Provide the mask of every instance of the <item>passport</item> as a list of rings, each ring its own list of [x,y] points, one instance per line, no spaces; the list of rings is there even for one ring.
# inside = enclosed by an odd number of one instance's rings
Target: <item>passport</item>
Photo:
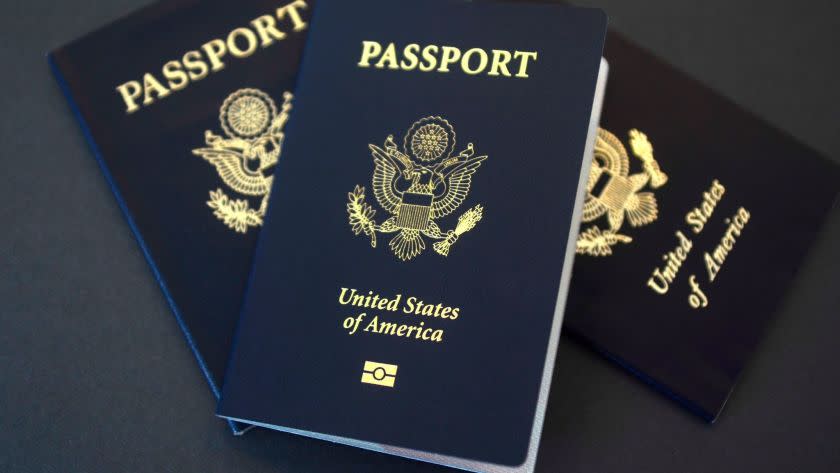
[[[610,76],[584,206],[566,325],[572,334],[710,422],[720,414],[739,376],[791,284],[821,226],[837,200],[840,176],[836,165],[618,35],[609,34],[605,55],[610,64]]]
[[[600,10],[541,5],[430,0],[418,2],[320,0],[314,13],[291,118],[255,260],[218,411],[223,418],[473,471],[533,472],[556,351],[597,118],[597,89],[606,19]]]
[[[258,234],[262,225],[275,162],[280,158],[285,124],[294,104],[292,95],[312,2],[308,0],[248,0],[239,2],[176,0],[156,3],[48,54],[49,62],[139,244],[213,392],[218,397]],[[231,425],[238,434],[244,427]]]

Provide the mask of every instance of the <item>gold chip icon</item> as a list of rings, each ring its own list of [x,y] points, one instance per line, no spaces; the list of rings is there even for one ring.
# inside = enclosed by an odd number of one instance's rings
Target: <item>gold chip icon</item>
[[[388,387],[394,387],[398,366],[394,365],[369,361],[365,361],[361,381],[362,383],[378,385]]]

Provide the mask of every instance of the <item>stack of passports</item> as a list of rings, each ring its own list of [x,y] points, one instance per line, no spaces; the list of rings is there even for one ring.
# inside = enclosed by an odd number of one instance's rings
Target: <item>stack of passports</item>
[[[49,54],[50,64],[218,402],[218,412],[238,434],[255,425],[474,471],[529,472],[534,469],[563,314],[571,333],[707,420],[716,418],[837,196],[840,173],[826,160],[618,36],[608,36],[609,86],[602,54],[606,21],[602,11],[556,5],[448,0],[402,1],[280,0],[215,1],[175,0],[154,4]]]

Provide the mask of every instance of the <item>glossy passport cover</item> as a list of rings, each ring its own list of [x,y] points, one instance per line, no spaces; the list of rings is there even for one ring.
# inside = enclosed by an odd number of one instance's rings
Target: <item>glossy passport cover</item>
[[[154,4],[51,53],[48,58],[113,191],[212,389],[217,398],[234,333],[259,228],[261,198],[268,192],[258,185],[267,183],[272,173],[270,161],[279,155],[284,115],[289,114],[286,92],[293,90],[310,10],[303,0],[250,0],[241,2],[177,0]],[[263,111],[259,129],[237,121],[237,109],[248,103]],[[175,65],[165,66],[169,61],[180,62],[180,71],[190,74],[188,82],[175,76]],[[253,23],[261,22],[267,41]],[[217,65],[210,61],[211,53],[220,56]],[[172,82],[163,74],[168,66]],[[146,89],[151,101],[144,105]],[[204,70],[194,63],[204,61]],[[242,186],[243,176],[251,184]],[[118,87],[129,96],[125,100]]]
[[[306,435],[380,444],[500,465],[522,465],[526,460],[537,415],[545,366],[550,362],[549,338],[565,298],[560,278],[571,261],[576,196],[583,191],[584,155],[606,21],[602,11],[549,5],[482,4],[445,0],[409,2],[320,0],[314,15],[287,140],[260,243],[219,408],[220,415]],[[364,42],[411,44],[540,52],[524,78],[466,74],[455,64],[448,73],[391,68],[359,67]],[[424,186],[432,179],[438,192],[442,176],[459,197],[451,209],[429,208]],[[407,328],[379,334],[383,323],[437,330],[442,341],[426,340]],[[354,288],[358,295],[389,299],[366,308],[347,304]],[[406,314],[411,299],[432,305],[439,316]],[[396,173],[408,170],[410,179],[390,188]],[[449,190],[431,200],[450,203]]]
[[[601,123],[603,128],[592,169],[570,293],[566,327],[600,351],[711,422],[718,416],[738,377],[796,273],[840,189],[840,176],[837,166],[614,33],[608,36],[605,55],[611,66]]]

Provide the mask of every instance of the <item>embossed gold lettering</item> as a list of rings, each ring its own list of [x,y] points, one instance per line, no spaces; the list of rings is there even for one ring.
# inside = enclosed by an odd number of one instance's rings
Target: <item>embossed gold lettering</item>
[[[443,342],[443,330],[425,327],[425,323],[421,321],[417,326],[411,325],[399,324],[380,320],[376,315],[364,328],[365,332],[401,337],[410,338],[427,341],[439,342]]]
[[[227,53],[227,47],[224,41],[220,39],[214,39],[201,46],[202,49],[210,61],[211,71],[216,72],[224,69],[225,65],[221,60]]]
[[[449,72],[448,66],[457,62],[461,57],[461,52],[458,48],[450,46],[441,46],[441,58],[440,67],[438,68],[438,72]]]
[[[470,75],[475,75],[479,74],[485,70],[489,60],[487,52],[479,48],[472,48],[465,53],[461,62],[461,65],[464,72]],[[470,67],[471,59],[477,55],[479,59],[477,66],[474,68]]]
[[[375,67],[380,69],[384,67],[387,62],[387,68],[395,70],[399,68],[395,46],[394,44],[390,44],[382,55],[380,60],[376,63]]]
[[[699,206],[693,209],[686,215],[685,219],[695,234],[699,234],[703,229],[705,225],[711,217],[715,209],[717,204],[722,198],[725,193],[725,188],[716,178],[707,192],[703,192],[703,201]]]
[[[306,29],[308,25],[302,18],[298,9],[307,9],[308,7],[307,3],[303,0],[296,0],[282,7],[278,8],[276,14],[278,19],[282,20],[287,17],[292,21],[293,31],[298,32]]]
[[[536,61],[538,56],[537,52],[516,51],[513,56],[515,60],[520,58],[520,65],[518,73],[517,72],[516,77],[524,78],[528,78],[527,69],[530,60]]]
[[[121,85],[116,88],[126,104],[126,113],[132,113],[140,108],[136,101],[140,96],[143,90],[141,84],[137,81],[130,81]]]
[[[243,58],[250,56],[255,52],[259,44],[255,33],[250,28],[236,28],[228,36],[227,43],[231,53],[234,57]],[[244,38],[246,45],[245,49],[240,48],[237,38]]]
[[[425,72],[429,72],[433,70],[437,67],[437,60],[436,55],[439,49],[438,46],[430,45],[423,48],[422,52],[422,56],[425,63],[421,63],[420,70]]]
[[[356,289],[341,288],[341,292],[339,296],[339,303],[342,305],[349,305],[366,308],[373,308],[381,310],[386,310],[394,312],[398,310],[403,295],[398,294],[391,299],[382,297],[378,294],[373,293],[373,291],[368,291],[367,295],[359,294]]]
[[[141,80],[129,80],[115,88],[125,106],[126,113],[130,114],[167,96],[172,92],[182,90],[191,83],[204,79],[211,73],[222,71],[227,65],[225,61],[229,57],[241,59],[251,56],[260,48],[264,48],[286,38],[288,34],[279,28],[278,24],[284,25],[294,32],[305,30],[308,25],[301,15],[301,11],[309,7],[305,0],[295,0],[276,9],[274,16],[263,15],[251,21],[248,25],[234,29],[221,39],[216,37],[204,43],[195,50],[184,53],[180,60],[172,60],[165,63],[159,71],[164,80],[160,80],[151,72],[144,73]]]
[[[147,105],[151,103],[155,100],[153,94],[157,94],[158,98],[163,98],[169,95],[169,90],[164,87],[152,74],[148,73],[144,75],[143,87],[144,89],[144,97],[143,104]]]
[[[376,57],[381,53],[382,49],[381,45],[377,42],[373,41],[362,41],[362,52],[360,60],[358,64],[361,67],[369,67],[371,58]]]
[[[529,78],[528,69],[531,64],[537,61],[538,53],[534,51],[512,51],[494,49],[489,52],[482,48],[475,47],[463,51],[458,47],[446,45],[430,45],[422,46],[414,42],[401,48],[394,42],[384,45],[376,41],[364,40],[361,44],[360,56],[357,66],[361,68],[369,68],[411,71],[418,68],[424,72],[432,72],[446,73],[457,71],[470,75],[486,74],[493,77],[506,77]],[[511,65],[515,67],[516,73],[511,72]]]
[[[498,76],[501,74],[507,77],[511,76],[510,70],[509,70],[507,65],[512,59],[512,55],[510,51],[502,50],[492,50],[493,54],[491,68],[488,74],[491,76]]]
[[[720,242],[715,248],[712,253],[704,252],[704,260],[707,270],[708,277],[710,282],[715,280],[730,252],[733,250],[738,237],[740,237],[743,230],[749,221],[751,216],[750,212],[742,206],[731,219],[726,219],[725,222],[728,226]]]
[[[647,284],[653,291],[659,294],[666,294],[677,275],[683,263],[687,258],[694,244],[680,231],[677,231],[678,246],[673,250],[663,255],[663,260],[667,263],[661,268],[655,268],[651,277],[648,279]]]
[[[191,81],[197,81],[206,77],[209,73],[209,69],[206,63],[202,59],[201,53],[197,51],[189,51],[183,57],[183,62],[187,69]]]
[[[409,71],[413,70],[417,67],[419,63],[419,59],[417,54],[420,50],[419,44],[409,44],[404,50],[404,59],[401,61],[400,66],[402,70]]]
[[[287,34],[276,28],[276,23],[275,18],[269,15],[264,15],[252,21],[251,23],[257,32],[260,38],[262,47],[267,47],[273,44],[275,40],[284,40]]]
[[[189,79],[186,72],[183,71],[181,63],[177,61],[168,61],[163,68],[163,75],[168,81],[167,85],[171,91],[176,91],[184,88],[189,84]]]

